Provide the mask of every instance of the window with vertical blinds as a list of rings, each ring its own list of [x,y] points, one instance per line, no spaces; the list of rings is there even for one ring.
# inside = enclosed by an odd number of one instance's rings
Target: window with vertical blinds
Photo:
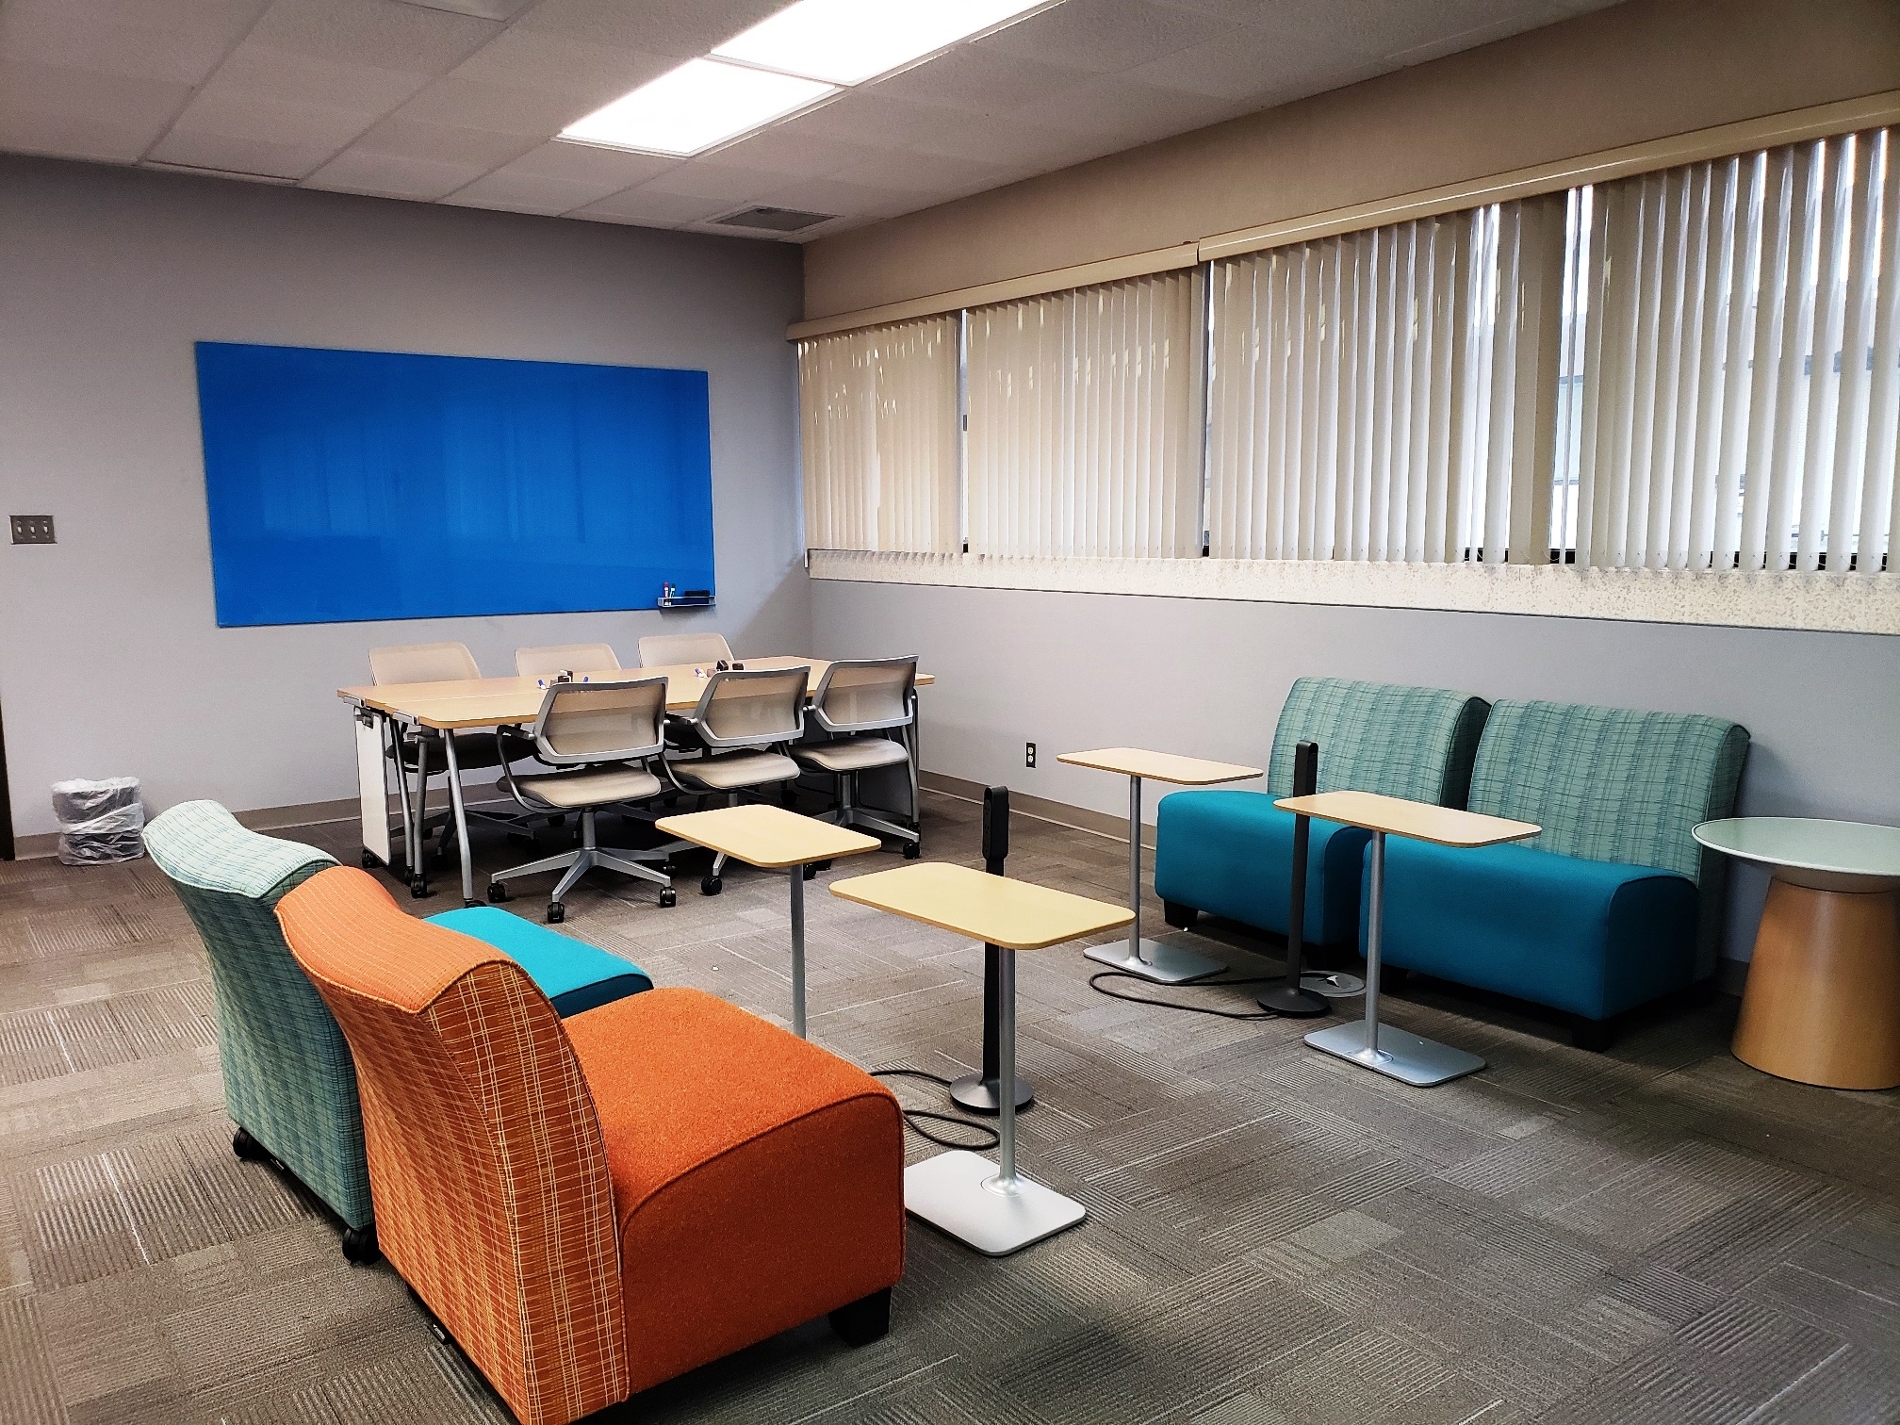
[[[920,553],[953,552],[960,547],[958,318],[952,315],[825,336],[801,342],[798,349],[807,547]]]
[[[967,496],[969,553],[1012,556],[1157,557],[1196,555],[1200,549],[1200,390],[1197,306],[1198,273],[1172,272],[977,309],[969,314],[967,366]]]
[[[1546,392],[1555,382],[1563,269],[1563,199],[1530,199],[1331,237],[1214,263],[1209,408],[1209,544],[1215,557],[1429,562],[1545,560],[1555,420]]]
[[[1891,127],[1678,168],[1572,193],[1572,292],[1567,303],[1566,394],[1576,391],[1559,480],[1559,534],[1581,565],[1604,567],[1877,570],[1886,568],[1900,517],[1894,474],[1900,412],[1900,165]]]

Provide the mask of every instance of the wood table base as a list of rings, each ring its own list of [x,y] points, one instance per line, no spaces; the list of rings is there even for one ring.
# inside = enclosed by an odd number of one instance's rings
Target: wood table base
[[[1771,882],[1731,1048],[1740,1060],[1777,1077],[1832,1088],[1870,1090],[1900,1087],[1900,900],[1893,891],[1850,892],[1807,888],[1778,878]]]

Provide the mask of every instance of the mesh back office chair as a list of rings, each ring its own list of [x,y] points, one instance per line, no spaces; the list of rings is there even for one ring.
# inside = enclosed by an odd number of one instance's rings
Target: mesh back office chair
[[[915,721],[916,656],[883,659],[838,661],[830,664],[812,698],[812,717],[823,731],[834,735],[834,740],[795,746],[791,754],[803,769],[837,778],[838,805],[819,819],[866,828],[901,840],[907,860],[921,855],[920,830],[895,824],[862,810],[855,803],[857,776],[866,770],[903,763],[908,768],[912,816],[917,810],[917,768],[907,739]],[[903,728],[902,742],[881,734]]]
[[[384,753],[396,763],[406,848],[413,844],[417,847],[416,863],[422,861],[421,844],[432,820],[441,827],[442,841],[436,853],[445,852],[453,820],[445,809],[431,817],[427,810],[428,777],[447,772],[447,761],[441,732],[424,727],[404,728],[393,722],[385,722],[389,730]],[[470,650],[461,642],[375,647],[368,652],[373,684],[380,686],[481,679],[482,674]],[[458,764],[465,770],[494,767],[503,756],[520,757],[530,753],[517,739],[505,738],[495,744],[463,738],[456,742]],[[426,883],[419,863],[406,867],[414,897],[426,894]],[[411,776],[417,780],[412,807]]]
[[[580,812],[582,837],[581,846],[491,876],[488,898],[495,903],[507,899],[507,881],[556,870],[566,870],[551,895],[546,918],[552,923],[564,920],[563,897],[591,868],[603,867],[661,885],[660,905],[672,906],[676,899],[670,876],[646,863],[667,862],[674,847],[638,851],[600,848],[597,840],[597,809],[622,802],[646,802],[662,794],[665,785],[644,764],[662,751],[667,679],[661,677],[602,683],[550,685],[531,733],[538,758],[561,771],[517,776],[504,761],[501,784],[527,812]]]
[[[798,764],[782,749],[801,738],[809,668],[801,665],[788,669],[724,670],[715,672],[707,682],[694,713],[685,720],[704,752],[699,758],[686,758],[670,747],[661,762],[676,789],[701,796],[725,794],[729,804],[737,804],[741,792],[793,781],[799,774]],[[722,872],[728,857],[720,852],[701,884],[702,894],[717,895],[722,888]]]
[[[709,666],[715,665],[722,660],[728,663],[735,661],[731,649],[722,635],[715,633],[659,635],[643,636],[639,641],[640,666],[649,667],[691,664]]]
[[[547,677],[562,671],[585,672],[615,671],[621,667],[611,646],[604,643],[579,644],[518,648],[515,656],[517,675],[521,677]]]

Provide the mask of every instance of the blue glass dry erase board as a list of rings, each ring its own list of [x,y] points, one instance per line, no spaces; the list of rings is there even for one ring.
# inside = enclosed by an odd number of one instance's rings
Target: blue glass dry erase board
[[[698,371],[199,342],[196,353],[217,618],[220,627],[655,607],[663,585],[714,589],[708,374]]]

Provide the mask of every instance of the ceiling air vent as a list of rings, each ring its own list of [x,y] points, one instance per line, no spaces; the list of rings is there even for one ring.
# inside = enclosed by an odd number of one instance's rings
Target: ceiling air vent
[[[754,206],[711,220],[712,224],[775,232],[795,232],[829,220],[836,215],[770,206]]]

